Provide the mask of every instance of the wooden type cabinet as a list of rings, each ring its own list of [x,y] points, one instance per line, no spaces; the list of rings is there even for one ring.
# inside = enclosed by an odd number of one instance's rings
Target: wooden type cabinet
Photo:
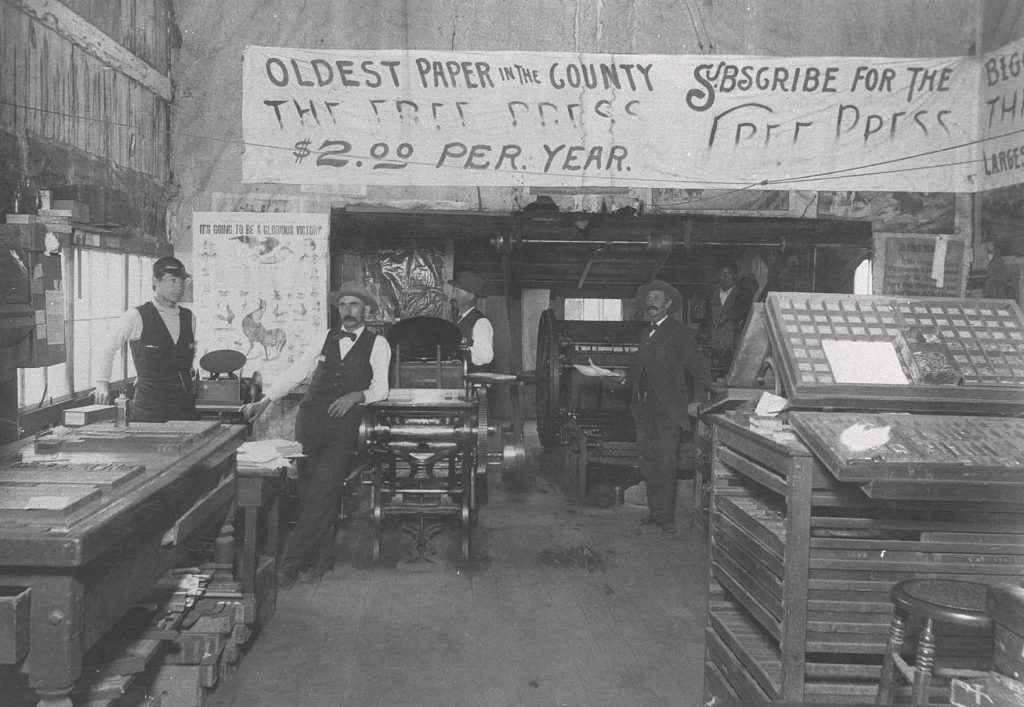
[[[891,612],[889,591],[898,581],[918,577],[960,579],[995,584],[1024,576],[1024,502],[1019,492],[997,502],[973,500],[984,495],[965,493],[963,499],[870,498],[859,483],[837,481],[817,456],[794,435],[772,437],[754,430],[743,415],[715,415],[710,524],[710,586],[706,630],[705,697],[744,702],[806,701],[813,703],[869,703],[874,700]],[[937,664],[988,669],[992,637],[949,628],[938,636]]]

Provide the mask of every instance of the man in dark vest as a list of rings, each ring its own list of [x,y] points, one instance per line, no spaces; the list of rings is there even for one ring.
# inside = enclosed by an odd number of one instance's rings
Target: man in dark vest
[[[690,417],[699,414],[700,402],[709,379],[708,365],[688,327],[668,315],[683,304],[682,296],[675,287],[661,280],[655,280],[638,288],[637,298],[650,325],[642,335],[639,349],[629,375],[620,381],[632,386],[631,411],[636,422],[638,458],[640,469],[646,481],[649,513],[641,522],[648,525],[657,525],[666,533],[675,533],[677,449],[683,433],[690,429]],[[688,375],[692,381],[693,393],[691,398],[687,380]]]
[[[333,569],[335,522],[345,479],[352,467],[363,405],[385,399],[388,394],[388,371],[392,349],[386,339],[365,328],[366,311],[377,302],[360,282],[348,282],[330,294],[329,300],[338,310],[340,324],[316,336],[298,359],[269,386],[264,400],[244,406],[243,411],[248,420],[256,419],[273,401],[283,397],[309,379],[309,384],[296,416],[295,435],[307,457],[299,493],[298,517],[278,571],[278,585],[287,590],[302,573],[306,581],[317,581]]]
[[[487,372],[492,370],[493,354],[493,328],[490,321],[476,306],[479,298],[483,296],[484,286],[482,278],[474,273],[465,271],[457,274],[453,280],[449,280],[453,295],[452,300],[458,310],[456,323],[462,333],[463,343],[469,346],[468,372]]]
[[[96,404],[107,404],[110,400],[109,381],[114,357],[125,343],[129,344],[137,374],[136,384],[130,419],[141,422],[164,422],[170,420],[190,420],[196,417],[192,371],[195,348],[195,318],[190,310],[178,305],[184,293],[185,281],[190,277],[181,261],[172,257],[162,257],[153,263],[153,300],[127,311],[122,317],[114,336],[101,350],[94,396]]]

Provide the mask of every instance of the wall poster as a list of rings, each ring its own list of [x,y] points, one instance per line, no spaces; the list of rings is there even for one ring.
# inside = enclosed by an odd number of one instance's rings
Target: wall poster
[[[960,235],[934,235],[879,233],[875,235],[873,271],[873,294],[921,297],[964,297],[970,262],[967,236]]]
[[[329,214],[303,213],[194,212],[193,217],[193,251],[191,261],[194,297],[193,308],[197,317],[197,359],[209,350],[228,349],[240,351],[248,358],[243,374],[260,373],[266,385],[303,353],[308,341],[328,324]]]

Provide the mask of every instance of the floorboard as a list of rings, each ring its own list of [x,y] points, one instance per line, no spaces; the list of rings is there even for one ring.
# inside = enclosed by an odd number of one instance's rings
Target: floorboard
[[[602,508],[570,504],[560,491],[551,457],[531,448],[527,489],[516,491],[492,478],[490,503],[482,509],[474,537],[474,558],[465,564],[457,558],[458,544],[454,531],[444,561],[426,571],[410,571],[398,561],[398,529],[388,531],[379,565],[369,563],[369,533],[365,523],[354,521],[338,535],[338,568],[318,584],[298,584],[279,595],[276,617],[252,645],[237,670],[210,695],[208,707],[247,707],[251,705],[360,705],[415,706],[564,705],[586,707],[644,705],[700,705],[702,696],[703,626],[707,577],[704,537],[690,524],[688,492],[679,496],[676,536],[638,524],[646,509],[626,505]]]

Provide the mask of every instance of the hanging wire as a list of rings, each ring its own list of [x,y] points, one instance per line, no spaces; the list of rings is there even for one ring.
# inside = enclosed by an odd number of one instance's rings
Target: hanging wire
[[[937,169],[946,167],[983,162],[982,157],[962,161],[914,166],[897,169],[861,172],[871,168],[913,160],[1019,135],[1024,133],[1024,127],[1004,134],[989,136],[900,157],[826,171],[781,178],[767,178],[754,182],[727,180],[709,180],[700,176],[683,175],[661,178],[616,176],[617,182],[663,183],[667,185],[677,185],[681,182],[737,187],[733,191],[708,197],[708,201],[759,186],[852,178]],[[255,147],[293,152],[294,147],[245,141],[241,139],[207,135],[181,130],[167,131],[101,118],[97,118],[30,106],[14,102],[0,100],[0,105],[30,110],[77,120],[97,122],[112,126],[129,128],[143,134],[148,133],[213,141],[245,147]],[[509,168],[494,170],[525,176],[546,176],[545,172],[533,170],[513,170]],[[410,164],[435,167],[434,161],[402,160]],[[371,155],[362,155],[349,152],[346,157],[352,159],[377,159]],[[321,154],[329,151],[309,149],[309,154]]]
[[[694,0],[695,8],[706,38],[709,46],[709,51],[713,53],[715,50],[710,34],[704,20],[703,15],[700,9],[700,4],[701,0]]]
[[[704,50],[704,45],[701,39],[700,33],[697,26],[689,0],[684,0],[697,41],[699,49]]]

